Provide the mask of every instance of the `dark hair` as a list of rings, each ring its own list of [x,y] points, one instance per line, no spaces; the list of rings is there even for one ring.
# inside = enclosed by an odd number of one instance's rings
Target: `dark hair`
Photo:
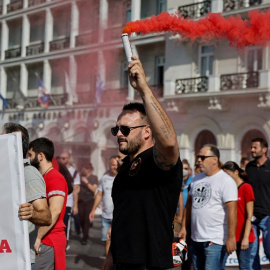
[[[9,122],[4,124],[4,130],[7,134],[15,132],[21,132],[22,136],[22,142],[23,154],[23,158],[26,158],[27,153],[28,149],[29,141],[29,134],[26,128],[21,125],[16,123]]]
[[[29,144],[29,149],[32,149],[36,154],[43,153],[48,161],[52,161],[54,154],[54,145],[52,141],[44,137],[42,137],[36,139]]]
[[[82,168],[84,168],[88,170],[93,170],[94,169],[92,163],[90,162],[88,163],[86,163],[82,165]]]
[[[146,113],[145,108],[143,104],[144,103],[136,102],[131,102],[128,104],[124,105],[122,110],[125,111],[125,110],[138,111],[142,114],[146,116]]]
[[[260,137],[253,139],[252,138],[252,142],[259,142],[261,147],[264,148],[264,147],[268,149],[268,144],[266,140],[262,138],[258,138]]]
[[[218,157],[218,161],[220,158],[220,153],[218,148],[216,148],[218,147],[212,144],[206,144],[202,147],[204,148],[205,147],[209,147],[211,152],[212,152],[214,156]]]
[[[236,163],[232,161],[229,161],[225,163],[222,167],[223,171],[225,169],[230,171],[233,172],[237,171],[239,172],[239,176],[242,180],[247,181],[247,175],[245,171],[239,167]]]

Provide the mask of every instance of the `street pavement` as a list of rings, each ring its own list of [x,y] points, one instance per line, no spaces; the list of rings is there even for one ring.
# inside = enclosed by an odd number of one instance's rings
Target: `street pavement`
[[[67,265],[66,270],[76,270],[80,269],[87,270],[100,270],[105,258],[105,251],[103,242],[101,242],[101,218],[98,216],[96,216],[94,221],[93,226],[89,231],[89,239],[87,245],[81,245],[80,241],[80,237],[76,235],[74,228],[70,237],[69,245],[70,247],[66,253],[66,261]],[[236,270],[240,268],[234,267],[226,267],[226,270]],[[270,270],[270,265],[263,265],[262,269]],[[179,267],[174,269],[177,270],[181,268]]]
[[[69,244],[70,248],[66,251],[66,260],[67,270],[76,270],[80,269],[87,270],[100,270],[105,258],[105,250],[103,242],[101,240],[101,218],[96,216],[93,223],[93,227],[90,228],[89,233],[89,239],[86,245],[81,245],[80,241],[81,237],[76,235],[74,228],[70,237]]]

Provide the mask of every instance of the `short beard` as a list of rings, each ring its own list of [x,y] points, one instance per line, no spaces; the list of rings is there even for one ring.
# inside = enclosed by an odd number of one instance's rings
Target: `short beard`
[[[140,133],[139,136],[134,138],[134,139],[128,142],[127,141],[127,146],[124,148],[120,148],[119,146],[119,150],[122,154],[131,156],[136,154],[139,150],[141,147],[141,141],[138,137],[142,135]]]
[[[35,167],[35,168],[39,170],[40,164],[39,160],[38,159],[36,155],[35,157],[31,162],[30,160],[31,165]]]

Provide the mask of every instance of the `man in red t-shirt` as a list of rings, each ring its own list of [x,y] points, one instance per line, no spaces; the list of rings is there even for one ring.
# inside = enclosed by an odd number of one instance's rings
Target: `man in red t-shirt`
[[[44,226],[39,228],[37,238],[35,244],[35,248],[37,255],[34,269],[47,269],[64,270],[66,269],[65,254],[66,242],[65,231],[65,226],[63,220],[65,212],[65,208],[68,191],[66,181],[62,175],[57,170],[53,168],[52,161],[54,153],[54,147],[53,142],[46,138],[38,138],[30,143],[28,153],[31,164],[37,168],[44,178],[46,186],[46,194],[47,200],[52,217],[52,222],[50,226]]]

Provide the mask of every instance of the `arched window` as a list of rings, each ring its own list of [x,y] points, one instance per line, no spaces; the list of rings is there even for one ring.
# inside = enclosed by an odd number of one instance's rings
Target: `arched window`
[[[251,143],[252,139],[259,138],[257,137],[265,139],[265,137],[261,131],[255,129],[251,129],[253,130],[250,130],[243,136],[241,144],[241,156],[246,158],[251,159],[251,155],[250,151],[251,147]]]
[[[217,145],[216,138],[214,134],[211,131],[207,130],[202,130],[197,136],[196,140],[195,141],[195,155],[197,155],[202,147],[206,144],[210,144]]]

